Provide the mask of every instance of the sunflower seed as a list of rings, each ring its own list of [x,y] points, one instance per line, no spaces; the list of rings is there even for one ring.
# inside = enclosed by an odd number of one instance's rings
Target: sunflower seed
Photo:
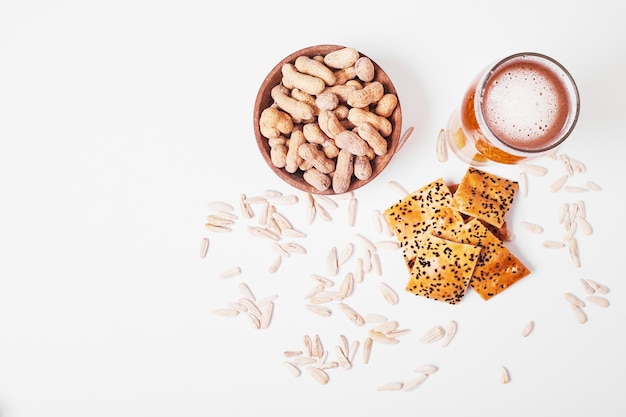
[[[369,252],[376,252],[377,248],[373,241],[364,235],[360,233],[356,233],[355,236],[364,246]]]
[[[538,165],[523,163],[519,165],[520,169],[529,174],[537,176],[545,176],[547,173],[547,169],[544,167]]]
[[[364,279],[365,272],[364,269],[363,258],[357,258],[355,262],[355,270],[354,275],[356,284],[357,283],[362,283]]]
[[[559,224],[564,224],[568,217],[569,209],[569,204],[565,203],[562,203],[559,209]]]
[[[351,368],[351,364],[347,357],[345,352],[340,346],[336,346],[335,349],[335,355],[340,366],[344,369],[349,369]]]
[[[291,361],[297,366],[306,366],[315,364],[317,361],[317,359],[309,356],[299,356],[301,357],[296,357]]]
[[[246,197],[243,201],[244,203],[249,204],[264,204],[262,205],[268,204],[268,201],[266,197],[262,196],[254,196],[252,197]]]
[[[337,274],[338,272],[338,256],[337,249],[334,245],[329,251],[326,262],[326,268],[328,273],[333,276]]]
[[[385,333],[377,331],[371,328],[368,332],[368,337],[372,339],[374,341],[385,344],[395,344],[399,343],[399,339],[392,337],[387,336]]]
[[[393,305],[397,304],[399,302],[399,298],[397,293],[388,285],[382,282],[381,281],[378,285],[379,290],[383,296],[384,299],[388,304]]]
[[[414,371],[418,373],[421,373],[429,375],[433,374],[438,371],[438,367],[434,365],[429,364],[425,364],[417,367]]]
[[[543,227],[537,224],[531,223],[526,221],[522,221],[521,224],[524,228],[532,232],[537,234],[541,234],[543,231]]]
[[[292,253],[301,254],[306,254],[307,252],[306,248],[299,244],[294,242],[287,242],[280,245],[282,249],[286,252],[290,254]]]
[[[209,242],[210,244],[209,238],[205,237],[201,239],[201,244],[200,255],[201,259],[207,258],[206,257],[208,252],[209,246]]]
[[[321,369],[321,367],[327,365],[328,351],[321,348],[321,345],[319,349],[319,351],[317,355],[315,355],[317,359],[313,365],[314,366]]]
[[[308,335],[304,335],[303,338],[303,343],[305,350],[307,356],[311,357],[313,354],[312,349],[313,351],[313,346],[312,348],[313,343],[311,337]]]
[[[395,192],[401,197],[405,197],[405,196],[409,195],[409,193],[406,188],[401,185],[397,181],[393,180],[390,180],[388,184],[392,189]]]
[[[545,248],[551,248],[549,249],[556,248],[561,248],[565,247],[565,244],[563,242],[547,240],[547,241],[542,242],[542,246]]]
[[[219,273],[219,278],[231,278],[240,275],[242,271],[240,267],[239,266],[235,266],[230,268],[229,268]]]
[[[428,374],[422,374],[404,383],[403,391],[408,392],[414,391],[426,381],[428,377]]]
[[[337,261],[338,265],[340,266],[347,262],[350,258],[352,255],[354,251],[354,246],[353,244],[349,242],[343,247],[342,251],[338,254]]]
[[[206,223],[215,226],[223,226],[227,227],[234,224],[235,222],[231,218],[222,216],[217,214],[211,214],[206,217]]]
[[[580,226],[582,231],[587,235],[589,235],[593,233],[593,229],[589,223],[586,219],[579,215],[576,216],[576,221]]]
[[[402,390],[404,386],[403,382],[391,382],[382,385],[377,388],[377,391],[398,391]]]
[[[322,205],[316,202],[314,208],[315,206],[315,213],[319,215],[324,221],[328,222],[332,221],[332,217],[327,209]]]
[[[258,224],[267,228],[271,228],[270,224],[271,214],[274,210],[274,206],[269,203],[268,201],[264,201],[261,205],[260,212],[257,218],[257,222]]]
[[[241,194],[240,197],[240,210],[244,218],[250,219],[254,217],[254,212],[251,205],[246,202],[247,197],[245,194]]]
[[[349,200],[348,207],[348,224],[351,228],[355,225],[356,221],[358,204],[358,200],[356,198],[352,198]]]
[[[590,295],[586,297],[587,300],[601,307],[605,308],[609,306],[609,300],[606,298],[601,296],[595,295]]]
[[[340,342],[340,346],[346,356],[347,357],[349,350],[349,345],[347,337],[345,335],[341,334],[339,337]]]
[[[563,189],[564,190],[571,193],[582,193],[590,191],[587,188],[579,186],[564,186]]]
[[[313,366],[307,366],[306,369],[309,374],[319,383],[323,385],[327,384],[329,380],[329,375],[323,370],[319,368],[317,368]]]
[[[300,231],[292,228],[284,228],[280,231],[284,237],[293,238],[303,238],[307,236],[306,233]]]
[[[436,146],[436,152],[437,158],[439,162],[443,162],[447,161],[448,157],[448,152],[446,140],[445,134],[446,135],[445,129],[440,129],[437,137]]]
[[[510,375],[508,370],[506,367],[502,366],[500,370],[500,379],[502,384],[508,384],[510,381]]]
[[[240,314],[240,311],[234,308],[219,308],[213,310],[213,313],[224,317],[232,317],[236,316]]]
[[[570,158],[566,155],[562,154],[558,156],[558,160],[563,166],[566,171],[568,176],[573,176],[574,172],[574,171]]]
[[[381,276],[382,274],[382,267],[379,255],[375,252],[370,253],[370,263],[372,267],[372,269],[377,276]]]
[[[396,250],[400,249],[400,243],[396,240],[384,240],[375,242],[376,249],[394,250]]]
[[[255,315],[250,312],[246,312],[248,313],[244,314],[248,317],[250,325],[255,329],[260,329],[261,324],[260,323],[259,317]]]
[[[248,285],[242,282],[238,284],[238,287],[243,296],[250,300],[254,302],[256,301],[256,297],[255,296]]]
[[[312,352],[311,356],[314,357],[321,358],[324,354],[324,349],[319,334],[317,334],[313,337],[312,342]]]
[[[345,274],[344,278],[340,284],[339,289],[339,297],[342,299],[349,297],[353,293],[354,285],[354,276],[352,272],[349,272]]]
[[[317,305],[330,303],[335,300],[333,299],[335,298],[325,295],[316,295],[309,298],[309,303]]]
[[[362,258],[361,256],[363,268],[364,273],[369,273],[372,269],[371,257],[371,253],[368,249],[364,249],[363,254]]]
[[[260,320],[260,328],[263,329],[269,328],[268,327],[271,322],[273,315],[274,307],[274,303],[270,301],[267,304],[263,309],[261,313]]]
[[[243,297],[238,300],[238,301],[241,305],[245,306],[246,310],[247,313],[252,315],[258,318],[260,318],[262,314],[258,306],[257,306],[255,302],[254,302],[248,298],[244,297]]]
[[[445,347],[449,345],[449,344],[456,334],[458,326],[456,321],[452,320],[450,320],[447,324],[445,330],[442,343],[442,347]]]
[[[445,334],[445,330],[440,326],[436,325],[424,333],[420,339],[421,343],[432,343],[437,341],[443,338]]]
[[[587,279],[587,282],[600,294],[607,294],[609,291],[608,287],[596,281],[591,279]]]
[[[272,202],[277,205],[292,205],[298,203],[299,199],[297,195],[282,195],[272,199]]]
[[[286,357],[293,357],[300,356],[304,353],[302,351],[298,350],[287,350],[289,351],[284,351],[283,354]]]
[[[391,338],[398,338],[410,333],[410,329],[395,329],[397,330],[393,330],[386,333],[387,336]]]
[[[212,211],[225,211],[229,212],[234,211],[234,207],[230,204],[222,201],[212,201],[208,203],[207,208]]]
[[[382,233],[381,214],[380,210],[377,209],[373,209],[371,215],[371,219],[374,226],[378,233]]]
[[[354,361],[357,353],[360,346],[360,341],[356,340],[351,343],[348,353],[348,359],[352,364]]]
[[[227,233],[232,231],[231,227],[220,225],[216,225],[209,223],[205,223],[205,228],[210,231],[222,233]]]
[[[332,311],[330,308],[323,305],[315,304],[305,304],[305,308],[306,308],[312,312],[322,317],[329,317],[332,315]]]
[[[291,375],[295,377],[299,377],[301,374],[301,372],[299,368],[291,362],[287,361],[283,361],[283,365]]]
[[[522,337],[526,337],[530,335],[534,328],[534,321],[529,321],[529,322],[525,324],[523,328],[521,333]]]
[[[378,324],[386,322],[388,319],[387,317],[381,314],[375,313],[370,313],[364,316],[366,323],[371,324]]]
[[[228,303],[229,308],[231,308],[236,309],[239,313],[243,313],[247,312],[247,307],[238,302],[232,302]]]
[[[393,237],[394,235],[394,233],[390,225],[387,220],[382,213],[380,213],[381,221],[381,225],[384,230],[384,231],[388,236]]]
[[[365,321],[363,317],[351,307],[346,304],[342,302],[339,302],[338,305],[342,311],[355,325],[359,326],[363,326],[365,323]]]
[[[306,219],[308,225],[312,224],[315,219],[317,212],[316,205],[314,204],[311,206],[307,206]]]
[[[293,229],[292,223],[283,215],[277,212],[273,212],[272,214],[272,218],[276,221],[281,230],[292,229]]]
[[[267,306],[270,302],[274,302],[278,297],[277,293],[272,295],[268,296],[267,296],[255,302],[255,303],[259,309],[262,309],[267,307]]]
[[[593,191],[601,191],[602,189],[602,187],[596,183],[592,181],[589,181],[585,183],[586,188]]]
[[[575,267],[580,267],[581,265],[578,247],[578,243],[576,239],[572,238],[568,240],[568,246],[569,252]]]
[[[586,314],[580,306],[574,304],[570,304],[570,306],[573,311],[576,318],[581,324],[586,322],[587,320],[587,316]]]
[[[572,168],[575,173],[582,173],[586,171],[586,168],[584,164],[580,161],[576,159],[569,157],[569,162]]]
[[[554,193],[559,191],[564,185],[567,181],[569,177],[568,175],[563,175],[553,182],[550,186],[549,190]]]
[[[566,300],[569,304],[574,305],[580,307],[585,307],[585,304],[583,300],[582,300],[577,296],[570,292],[568,292],[564,294],[565,301]]]
[[[576,223],[569,220],[566,223],[566,229],[565,233],[562,237],[562,241],[567,241],[572,238],[576,232],[577,228],[577,223]]]
[[[382,333],[386,334],[392,331],[397,329],[399,325],[398,321],[393,320],[391,321],[387,321],[373,328],[373,330]]]
[[[524,171],[523,171],[519,173],[519,181],[518,179],[519,189],[520,194],[523,198],[528,196],[528,177],[526,172]]]
[[[334,209],[338,208],[338,203],[334,200],[328,196],[321,194],[314,194],[313,197],[314,201],[323,206],[330,209]]]
[[[314,274],[312,274],[311,277],[312,278],[326,288],[330,288],[330,287],[334,286],[334,282],[331,280],[327,278]]]
[[[373,342],[372,338],[368,336],[368,337],[365,338],[363,345],[363,363],[368,364],[370,359]]]
[[[274,273],[277,272],[282,262],[282,256],[278,255],[280,256],[277,256],[268,269],[269,274],[270,273]]]
[[[584,279],[580,279],[580,282],[583,288],[584,292],[590,295],[595,293],[596,290],[595,289],[588,281]]]
[[[277,242],[273,242],[271,246],[276,252],[279,256],[289,258],[291,255],[284,247],[283,245]]]
[[[325,288],[320,282],[312,287],[306,292],[305,293],[304,298],[307,299],[320,295],[321,292],[324,291]]]
[[[403,147],[408,140],[414,130],[414,127],[410,126],[404,133],[401,137],[395,152],[396,154]]]
[[[318,368],[323,370],[337,368],[339,365],[340,364],[336,361],[326,361],[322,364],[320,364],[317,366]]]
[[[279,241],[280,239],[280,235],[273,231],[265,227],[257,226],[248,226],[247,230],[251,234],[255,236],[264,238],[268,238],[275,241]]]

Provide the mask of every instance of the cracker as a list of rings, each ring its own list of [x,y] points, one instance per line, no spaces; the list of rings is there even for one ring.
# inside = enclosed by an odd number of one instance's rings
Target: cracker
[[[470,283],[471,288],[479,294],[483,299],[487,300],[500,293],[521,279],[530,274],[530,270],[507,248],[501,240],[497,237],[478,219],[472,219],[459,231],[453,233],[444,233],[444,237],[456,242],[478,246],[481,248],[477,263],[472,275]]]
[[[405,289],[411,293],[450,304],[458,304],[465,295],[478,260],[481,248],[474,245],[449,241],[428,233],[422,233],[416,239],[420,242],[417,246],[415,262],[411,271],[410,277]]]
[[[477,218],[487,223],[496,227],[500,227],[504,224],[505,218],[513,202],[516,193],[518,189],[518,183],[514,181],[491,174],[477,169],[473,167],[469,167],[459,184],[457,189],[452,198],[451,203],[451,207],[468,216]]]
[[[412,268],[419,242],[418,235],[427,232],[438,234],[442,231],[461,227],[464,223],[462,216],[451,207],[452,194],[444,181],[440,178],[420,188],[383,211],[383,215],[392,229],[403,250],[404,258],[408,268]]]

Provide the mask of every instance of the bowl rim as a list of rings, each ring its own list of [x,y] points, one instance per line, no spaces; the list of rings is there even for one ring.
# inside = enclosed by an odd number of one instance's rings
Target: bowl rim
[[[306,47],[293,52],[281,59],[267,74],[263,80],[255,98],[253,116],[253,124],[255,139],[260,152],[269,168],[284,181],[296,189],[313,194],[336,195],[332,186],[325,190],[319,190],[306,182],[303,178],[303,173],[299,170],[295,173],[289,173],[285,169],[276,167],[272,162],[267,138],[261,134],[259,122],[262,111],[273,102],[270,95],[271,89],[276,85],[280,84],[282,66],[288,63],[294,63],[297,57],[304,55],[311,57],[317,55],[323,55],[336,50],[346,48],[346,46],[331,44],[321,44]],[[372,165],[372,174],[369,178],[362,180],[352,177],[349,188],[346,192],[355,191],[372,181],[387,167],[398,147],[402,125],[402,113],[400,99],[396,88],[388,74],[370,57],[358,50],[360,57],[369,57],[375,68],[375,78],[384,77],[385,93],[393,93],[399,99],[393,113],[387,118],[392,122],[393,130],[387,139],[389,147],[385,155],[374,158]],[[264,103],[270,103],[265,107]]]

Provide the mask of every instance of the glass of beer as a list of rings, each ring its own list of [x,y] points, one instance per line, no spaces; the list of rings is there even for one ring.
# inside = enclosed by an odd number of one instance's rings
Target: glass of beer
[[[545,155],[554,150],[570,135],[578,119],[580,104],[578,89],[571,75],[560,63],[545,55],[526,52],[509,56],[488,67],[476,77],[468,89],[459,108],[450,117],[445,135],[448,146],[459,158],[469,164],[478,166],[494,163],[515,164]]]

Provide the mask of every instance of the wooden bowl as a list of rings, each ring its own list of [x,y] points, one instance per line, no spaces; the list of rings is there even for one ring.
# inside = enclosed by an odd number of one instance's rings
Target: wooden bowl
[[[253,119],[256,141],[261,154],[272,171],[287,183],[300,190],[316,194],[335,194],[331,185],[328,189],[322,191],[312,186],[303,179],[303,173],[300,169],[294,173],[289,173],[283,168],[278,168],[272,163],[268,139],[261,134],[260,127],[260,119],[262,111],[271,106],[274,102],[271,96],[271,89],[282,82],[282,73],[281,69],[285,63],[294,63],[297,58],[302,55],[310,57],[323,56],[334,51],[345,47],[337,45],[317,45],[298,50],[281,60],[267,75],[258,92],[254,106],[254,115]],[[385,155],[377,156],[371,161],[372,173],[370,177],[364,180],[360,180],[353,176],[347,192],[353,191],[364,186],[378,176],[389,163],[397,148],[400,139],[402,120],[400,102],[399,99],[396,109],[388,119],[391,123],[393,129],[391,134],[386,137],[388,150]],[[374,80],[383,84],[386,93],[393,93],[399,98],[393,83],[383,69],[370,58],[374,65],[375,73]],[[361,57],[365,55],[360,53]]]

